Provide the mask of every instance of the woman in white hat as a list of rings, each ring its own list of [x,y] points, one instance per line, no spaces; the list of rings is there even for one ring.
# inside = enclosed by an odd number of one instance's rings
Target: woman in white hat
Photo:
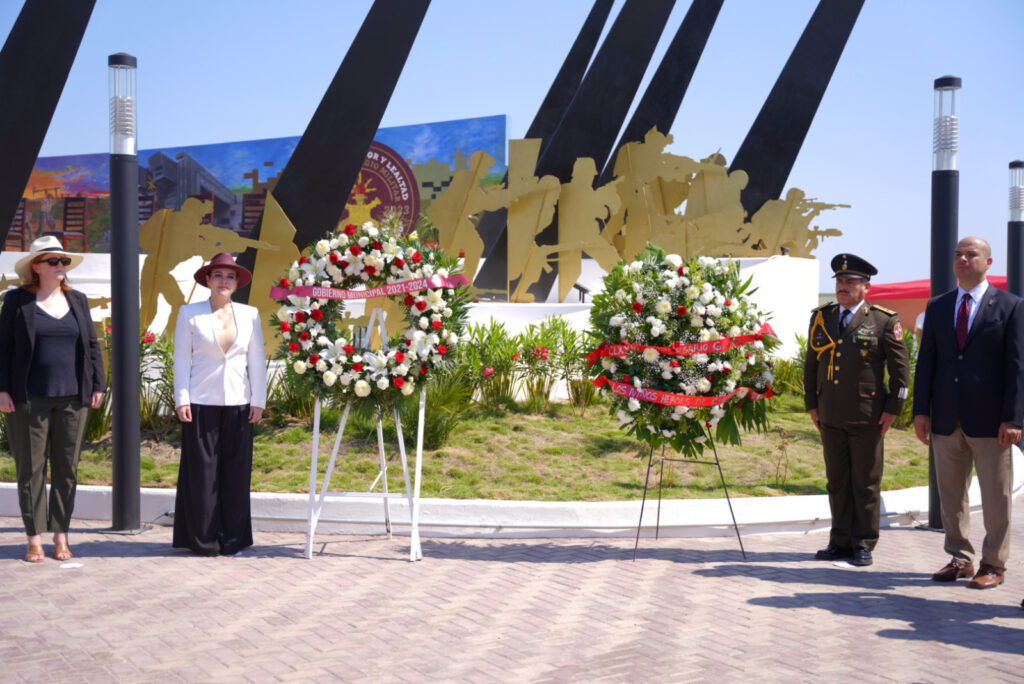
[[[253,544],[249,498],[252,461],[253,424],[259,420],[266,405],[266,360],[259,311],[254,307],[232,301],[233,292],[251,281],[252,274],[226,253],[219,253],[193,275],[198,284],[210,289],[210,299],[182,306],[177,317],[174,350],[174,380],[176,412],[182,423],[182,442],[174,517],[173,546],[204,555],[233,555]]]
[[[85,295],[70,288],[66,273],[83,261],[81,255],[66,252],[55,236],[43,236],[33,242],[28,253],[14,265],[22,285],[6,293],[0,313],[0,410],[7,415],[8,438],[16,466],[18,499],[27,536],[26,562],[44,561],[41,534],[45,528],[53,533],[54,558],[62,562],[73,557],[67,539],[77,483],[77,466],[89,408],[100,408],[106,387],[102,358]],[[47,459],[52,478],[48,506],[45,497]]]

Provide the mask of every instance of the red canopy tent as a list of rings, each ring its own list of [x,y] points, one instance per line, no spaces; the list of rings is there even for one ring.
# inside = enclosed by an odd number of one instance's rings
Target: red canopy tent
[[[897,311],[901,320],[906,327],[915,326],[919,315],[923,312],[930,296],[930,279],[925,279],[895,283],[881,284],[872,284],[866,296],[871,302]],[[1006,276],[989,276],[988,280],[991,285],[1003,290],[1006,290]]]

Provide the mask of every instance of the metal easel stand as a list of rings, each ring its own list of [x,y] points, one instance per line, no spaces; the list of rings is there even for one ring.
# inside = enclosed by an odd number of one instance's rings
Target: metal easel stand
[[[329,486],[330,480],[339,450],[342,437],[352,405],[352,398],[347,401],[318,496],[316,483],[318,463],[320,428],[321,400],[317,399],[314,406],[313,437],[312,435],[307,538],[304,556],[311,559],[314,536]],[[419,516],[419,502],[421,486],[423,439],[426,397],[426,386],[422,385],[419,404],[415,472],[415,488],[410,487],[409,471],[399,409],[396,405],[393,410],[407,500],[410,512],[410,561],[422,560],[422,553],[418,528]],[[386,535],[389,540],[392,536],[388,484],[382,422],[382,411],[378,408],[376,415],[380,471],[368,491],[372,492],[378,482],[382,482],[382,497]],[[382,337],[386,344],[386,333],[384,329],[383,316],[379,309],[375,309],[366,330],[364,347],[368,340],[375,319],[379,321]]]
[[[659,474],[658,502],[655,539],[659,539],[660,527],[660,512],[662,496],[662,485],[665,462],[674,462],[715,465],[720,475],[720,479],[729,509],[732,521],[743,559],[747,560],[738,525],[731,502],[713,437],[709,429],[705,429],[706,435],[715,457],[714,461],[680,458],[668,458],[664,456],[664,445],[662,449],[662,454],[659,460],[660,469]],[[640,515],[638,523],[633,559],[635,561],[637,555],[643,516],[647,494],[649,487],[649,481],[653,460],[654,446],[650,450]]]

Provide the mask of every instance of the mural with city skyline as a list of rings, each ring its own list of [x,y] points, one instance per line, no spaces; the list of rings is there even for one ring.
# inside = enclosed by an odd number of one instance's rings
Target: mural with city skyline
[[[214,208],[207,221],[247,236],[259,218],[265,192],[272,189],[300,138],[291,137],[139,150],[139,220],[141,224],[158,209],[178,209],[189,196],[212,200]],[[23,206],[19,208],[5,250],[24,248],[35,238],[48,233],[61,237],[70,251],[104,252],[109,250],[109,156],[105,153],[38,158],[23,194]],[[482,149],[497,161],[484,182],[499,183],[506,170],[507,123],[505,115],[483,117],[378,129],[374,141],[393,149],[410,167],[418,185],[421,211],[443,192],[455,171],[466,167],[470,153]]]

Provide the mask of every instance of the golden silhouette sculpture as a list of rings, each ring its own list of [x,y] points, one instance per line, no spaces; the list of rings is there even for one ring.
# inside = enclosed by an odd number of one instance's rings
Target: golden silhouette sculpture
[[[262,220],[261,237],[273,245],[273,249],[258,248],[255,260],[248,303],[258,309],[264,326],[263,334],[267,357],[272,359],[278,343],[278,330],[270,324],[271,313],[276,312],[280,305],[277,301],[270,298],[270,289],[279,282],[282,273],[287,273],[292,263],[299,258],[300,252],[294,242],[295,228],[271,192],[268,192]]]
[[[440,247],[450,254],[462,253],[464,257],[463,272],[471,282],[474,278],[485,246],[471,218],[482,211],[493,211],[506,206],[513,199],[503,185],[486,191],[481,187],[481,183],[494,163],[494,158],[482,151],[476,151],[470,156],[469,168],[455,172],[447,191],[430,205],[426,211],[427,217],[438,227]]]
[[[171,271],[179,264],[197,255],[206,261],[219,252],[240,252],[250,247],[266,250],[279,250],[271,243],[242,238],[232,230],[201,223],[203,218],[213,210],[213,202],[189,197],[178,211],[163,209],[158,211],[139,228],[139,246],[146,254],[140,277],[141,294],[140,330],[146,331],[155,319],[159,295],[172,307],[165,330],[174,330],[178,309],[187,301]]]
[[[374,190],[369,182],[364,184],[362,177],[362,172],[359,172],[356,184],[346,205],[348,212],[346,218],[339,223],[337,230],[341,232],[346,224],[361,225],[368,221],[375,225],[379,223],[372,218],[372,210],[381,204],[380,198],[375,197],[372,201],[367,202],[370,193]]]
[[[509,159],[508,190],[514,198],[509,202],[507,221],[507,288],[523,274],[532,251],[536,248],[535,238],[553,219],[555,206],[559,198],[560,184],[556,176],[549,175],[539,178],[534,175],[542,143],[541,139],[509,140]],[[539,265],[538,270],[531,283],[539,277]]]

